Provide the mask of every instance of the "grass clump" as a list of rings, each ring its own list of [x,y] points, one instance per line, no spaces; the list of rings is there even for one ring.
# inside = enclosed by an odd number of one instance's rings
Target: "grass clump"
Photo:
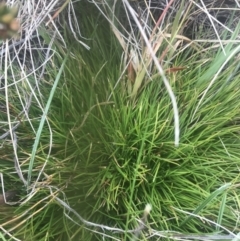
[[[220,48],[215,57],[209,56],[207,52],[195,49],[194,55],[181,51],[174,55],[180,45],[173,35],[169,45],[174,42],[176,48],[168,52],[166,35],[161,39],[162,43],[154,50],[157,57],[159,53],[165,68],[162,74],[155,69],[150,58],[148,65],[140,79],[140,84],[133,96],[129,90],[129,81],[137,82],[137,78],[131,80],[120,67],[122,48],[105,21],[96,14],[94,18],[88,17],[87,24],[81,21],[83,34],[89,37],[88,44],[92,51],[88,51],[74,41],[65,28],[65,39],[67,50],[56,41],[53,45],[57,53],[46,67],[41,88],[31,102],[42,109],[31,107],[28,112],[25,130],[22,125],[17,133],[21,140],[17,152],[23,173],[24,189],[19,183],[19,177],[14,178],[15,184],[23,189],[20,207],[13,208],[16,216],[11,215],[3,219],[1,229],[6,234],[6,229],[20,239],[27,240],[104,240],[158,240],[162,237],[204,240],[215,239],[220,235],[223,239],[232,240],[238,231],[239,175],[238,167],[240,155],[239,150],[239,97],[240,91],[238,81],[239,75],[237,54],[240,48],[231,43],[224,45],[224,49]],[[179,114],[180,140],[178,147],[174,142],[174,116],[171,100],[163,82],[164,75],[175,95]],[[5,165],[2,172],[8,179],[13,175]],[[146,204],[150,204],[152,208],[151,213],[145,209]],[[32,128],[35,138],[29,135],[28,129]],[[176,71],[173,66],[185,66]],[[13,157],[8,156],[9,163]],[[69,57],[65,63],[65,55]],[[88,9],[84,9],[86,15]]]
[[[173,115],[171,102],[160,77],[157,77],[141,90],[136,99],[129,98],[124,79],[113,91],[116,80],[120,74],[116,64],[119,60],[120,48],[114,39],[106,39],[105,46],[98,41],[105,37],[96,31],[92,37],[92,51],[88,52],[74,44],[69,50],[73,57],[67,61],[62,82],[53,101],[49,118],[53,131],[54,140],[51,159],[48,164],[49,172],[53,173],[52,184],[62,188],[56,200],[65,210],[66,218],[59,214],[59,220],[52,219],[51,226],[64,225],[64,230],[59,237],[71,240],[101,240],[103,235],[117,240],[133,240],[139,234],[137,229],[145,204],[150,203],[153,208],[148,221],[151,228],[140,232],[140,240],[148,240],[152,235],[156,238],[165,235],[156,230],[171,230],[187,233],[198,233],[227,232],[223,227],[231,231],[238,231],[237,224],[239,192],[237,192],[239,156],[239,103],[238,98],[240,90],[237,80],[238,74],[231,81],[227,81],[229,73],[234,70],[237,62],[233,59],[228,70],[218,73],[218,71],[237,49],[232,44],[225,47],[226,56],[221,50],[215,58],[208,60],[207,64],[197,58],[185,59],[188,68],[176,73],[168,73],[168,79],[176,96],[179,110],[181,135],[179,147],[175,147],[173,139],[174,133]],[[189,216],[188,212],[203,217],[210,221],[203,222],[201,218]],[[111,232],[106,227],[120,228],[122,232]],[[181,60],[181,56],[175,59],[174,65],[178,66]],[[53,212],[54,208],[48,205],[46,213]],[[84,227],[81,218],[91,222]],[[104,225],[97,228],[94,224]],[[82,216],[77,216],[75,212]]]

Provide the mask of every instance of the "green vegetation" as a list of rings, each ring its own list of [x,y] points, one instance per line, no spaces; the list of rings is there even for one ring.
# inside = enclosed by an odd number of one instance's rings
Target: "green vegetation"
[[[28,115],[23,118],[17,132],[18,139],[17,148],[9,142],[4,143],[4,148],[0,149],[2,158],[1,172],[4,176],[5,190],[19,187],[22,204],[11,207],[1,206],[1,227],[0,240],[126,240],[159,240],[163,237],[192,239],[189,235],[198,235],[197,240],[213,239],[223,234],[225,240],[232,240],[239,231],[238,225],[240,196],[239,189],[240,132],[239,119],[240,104],[239,67],[239,55],[240,47],[234,44],[239,29],[232,36],[232,40],[215,50],[210,43],[204,51],[200,48],[190,46],[185,50],[178,42],[179,36],[164,37],[161,44],[156,50],[156,54],[159,59],[165,50],[163,70],[176,98],[179,116],[180,141],[177,147],[174,142],[175,124],[172,102],[161,75],[150,62],[145,70],[140,69],[140,78],[130,80],[122,65],[122,47],[106,21],[100,14],[91,15],[89,9],[79,10],[81,31],[90,38],[86,41],[92,50],[87,50],[74,39],[70,32],[65,27],[63,32],[66,48],[56,39],[52,47],[57,53],[46,65],[46,71],[40,84],[41,91],[33,88],[31,77],[27,81],[28,85],[22,85],[14,90],[10,88],[1,95],[1,99],[9,97],[8,104],[14,103],[14,109],[8,109],[0,113],[2,119],[9,123],[9,116],[21,110],[26,100],[16,103],[20,96],[26,93],[34,93]],[[22,171],[17,174],[12,164],[14,150],[16,151]],[[153,207],[150,213],[143,212],[147,203]],[[140,84],[136,89],[131,82],[140,80]],[[144,230],[139,221],[142,217]],[[177,29],[174,22],[173,29]]]

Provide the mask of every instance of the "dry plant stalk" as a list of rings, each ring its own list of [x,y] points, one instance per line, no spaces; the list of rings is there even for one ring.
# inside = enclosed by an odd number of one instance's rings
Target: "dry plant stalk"
[[[127,74],[127,78],[128,94],[133,98],[136,96],[140,89],[143,85],[144,80],[147,74],[152,80],[151,72],[154,72],[155,68],[151,54],[149,48],[145,46],[144,41],[138,41],[142,43],[141,52],[136,48],[129,44],[130,41],[127,43],[121,35],[119,30],[115,26],[111,25],[114,34],[118,40],[123,49],[125,55],[125,59],[124,64],[126,66]],[[200,47],[195,45],[189,38],[175,33],[173,37],[170,33],[163,32],[159,27],[164,18],[172,4],[174,0],[171,0],[165,8],[157,21],[154,26],[149,37],[148,41],[151,45],[155,56],[162,46],[164,40],[168,39],[173,40],[173,39],[178,40],[173,46],[171,43],[162,51],[162,53],[159,58],[159,64],[164,67],[163,61],[166,56],[171,50],[175,52],[177,48],[181,45],[183,41],[187,42],[191,45],[196,49]],[[185,66],[173,66],[172,68],[168,68],[163,72],[167,73],[176,72],[182,70],[186,68]],[[145,82],[144,86],[147,84]],[[130,34],[129,40],[131,36]]]

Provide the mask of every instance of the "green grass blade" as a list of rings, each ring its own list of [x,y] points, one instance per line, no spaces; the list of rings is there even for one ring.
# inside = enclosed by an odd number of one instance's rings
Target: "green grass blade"
[[[225,190],[229,188],[231,184],[229,183],[228,183],[224,185],[219,188],[209,195],[209,197],[202,202],[193,212],[193,214],[197,214],[198,213],[202,210],[213,200],[219,195],[223,193]],[[181,224],[180,226],[182,226],[188,222],[194,217],[192,216],[188,216]]]
[[[224,193],[222,199],[221,205],[219,211],[218,219],[217,220],[217,224],[221,225],[223,218],[223,216],[225,208],[226,203],[227,193]],[[220,226],[216,226],[216,231],[220,231]]]
[[[65,64],[68,56],[66,56],[57,75],[50,93],[45,109],[41,119],[39,127],[37,132],[35,141],[33,147],[29,164],[28,171],[27,186],[29,186],[31,181],[32,172],[34,161],[39,143],[40,142],[40,138],[47,115],[55,92],[59,81],[61,76],[64,69]]]

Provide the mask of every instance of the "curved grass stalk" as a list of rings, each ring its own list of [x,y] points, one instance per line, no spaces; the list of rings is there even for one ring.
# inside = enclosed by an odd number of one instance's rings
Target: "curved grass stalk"
[[[150,54],[158,70],[160,75],[162,78],[172,102],[173,109],[174,115],[175,137],[175,146],[177,147],[179,144],[180,129],[179,124],[179,116],[177,103],[176,98],[168,81],[165,75],[161,66],[160,65],[158,60],[146,35],[134,12],[132,8],[127,0],[123,0],[123,1],[127,7],[137,25],[146,44]],[[139,82],[136,80],[135,86],[139,85]],[[133,96],[134,94],[136,92],[133,92]]]

